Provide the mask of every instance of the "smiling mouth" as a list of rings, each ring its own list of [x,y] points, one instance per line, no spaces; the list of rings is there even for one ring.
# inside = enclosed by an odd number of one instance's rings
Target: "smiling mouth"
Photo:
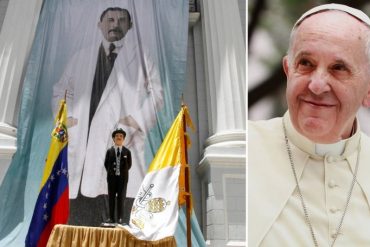
[[[311,101],[307,100],[303,100],[304,103],[317,107],[333,107],[336,105],[334,104],[333,104],[322,102]]]

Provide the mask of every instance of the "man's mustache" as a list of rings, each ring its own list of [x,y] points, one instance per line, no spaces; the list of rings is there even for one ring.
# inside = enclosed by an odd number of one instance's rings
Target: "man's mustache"
[[[118,28],[113,28],[115,29],[110,29],[108,33],[113,32],[121,33],[122,34],[123,33],[122,29]]]

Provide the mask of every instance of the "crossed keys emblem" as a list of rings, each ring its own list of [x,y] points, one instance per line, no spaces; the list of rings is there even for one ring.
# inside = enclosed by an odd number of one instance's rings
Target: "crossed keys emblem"
[[[139,194],[138,199],[136,202],[137,207],[144,208],[146,207],[147,202],[151,199],[152,195],[151,191],[154,186],[154,184],[150,184],[148,188],[146,190],[144,186],[143,185],[142,190]]]
[[[151,221],[156,213],[160,213],[165,210],[166,207],[172,203],[161,197],[153,198],[152,190],[155,184],[150,184],[146,189],[143,185],[137,199],[135,203],[131,210],[133,215],[130,221],[137,227],[141,229],[145,228],[145,223]]]

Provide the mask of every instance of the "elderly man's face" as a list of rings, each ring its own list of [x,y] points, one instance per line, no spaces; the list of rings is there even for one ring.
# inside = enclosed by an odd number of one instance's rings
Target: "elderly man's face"
[[[114,139],[114,143],[118,146],[122,146],[125,138],[123,134],[121,133],[117,133],[116,135],[115,133]]]
[[[292,122],[297,131],[311,140],[320,143],[332,143],[350,136],[357,110],[362,105],[369,107],[369,84],[370,80],[369,61],[365,54],[368,28],[356,19],[346,13],[335,11],[328,11],[313,15],[302,22],[298,28],[291,49],[291,62],[285,56],[283,63],[288,82],[286,94],[289,110]]]
[[[102,33],[104,37],[107,41],[112,42],[117,41],[123,38],[131,27],[131,22],[130,24],[128,13],[125,11],[108,11],[104,16],[101,22],[98,23],[98,26],[102,32]]]

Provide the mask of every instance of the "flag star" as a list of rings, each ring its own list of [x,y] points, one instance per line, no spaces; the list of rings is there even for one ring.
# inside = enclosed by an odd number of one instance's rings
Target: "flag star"
[[[62,173],[66,175],[67,173],[67,169],[63,168],[62,171]]]
[[[48,193],[45,194],[46,200],[48,197]]]
[[[46,222],[48,218],[48,216],[49,215],[45,214],[44,213],[43,218]]]
[[[52,182],[55,178],[53,174],[52,174],[50,178],[50,179]]]
[[[47,207],[47,203],[44,203],[43,208],[46,209]]]
[[[61,172],[61,170],[58,170],[57,173],[58,176],[60,176]]]
[[[51,185],[52,184],[48,183],[48,187],[50,190]]]

